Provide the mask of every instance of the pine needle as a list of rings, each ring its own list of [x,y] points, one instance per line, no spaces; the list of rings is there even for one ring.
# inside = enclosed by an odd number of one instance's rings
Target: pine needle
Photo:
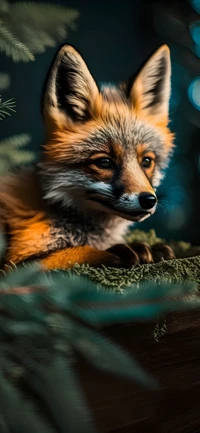
[[[16,106],[15,102],[13,98],[6,101],[2,101],[1,97],[0,99],[0,120],[1,120],[7,116],[10,116],[12,112],[15,112],[15,108]]]
[[[4,139],[0,141],[0,152],[3,148],[3,152],[6,148],[11,147],[14,149],[16,149],[27,146],[30,142],[31,140],[31,136],[28,134],[23,133],[21,134],[12,136],[8,138]]]
[[[0,141],[0,174],[5,173],[9,168],[14,167],[34,161],[34,153],[30,151],[22,148],[29,146],[27,145],[31,142],[31,138],[29,134],[18,134],[20,135],[15,135]]]
[[[35,60],[34,54],[43,53],[47,47],[52,47],[56,46],[57,42],[66,39],[69,30],[75,30],[76,26],[76,21],[78,17],[78,11],[59,5],[44,3],[21,2],[11,3],[12,4],[5,2],[3,12],[0,7],[0,51],[4,52],[7,56],[11,57],[14,62],[22,61],[26,62]]]
[[[0,51],[4,52],[8,57],[11,57],[14,62],[18,62],[21,61],[26,62],[35,60],[34,59],[34,57],[26,45],[19,40],[13,35],[12,31],[8,29],[2,20],[0,18]]]

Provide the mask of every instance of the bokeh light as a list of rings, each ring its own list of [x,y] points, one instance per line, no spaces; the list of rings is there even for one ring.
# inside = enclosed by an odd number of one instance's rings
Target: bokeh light
[[[196,77],[191,83],[188,88],[188,95],[189,99],[192,104],[196,109],[200,110],[200,77]]]
[[[177,205],[170,213],[168,217],[164,223],[165,228],[169,229],[173,231],[179,230],[183,227],[184,227],[188,219],[189,215],[188,211],[185,206],[183,206]]]
[[[200,0],[190,0],[190,2],[194,9],[199,13],[200,13]]]
[[[200,46],[200,21],[197,21],[193,23],[190,26],[190,33],[193,40],[197,46]]]
[[[200,57],[200,45],[195,44],[194,49],[194,53],[199,59]]]

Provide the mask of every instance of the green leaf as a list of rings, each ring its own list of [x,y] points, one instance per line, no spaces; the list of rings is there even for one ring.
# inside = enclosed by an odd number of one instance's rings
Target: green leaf
[[[2,428],[1,431],[3,433],[11,432],[16,433],[20,432],[21,433],[56,433],[56,430],[51,426],[50,426],[49,422],[44,420],[41,411],[38,411],[35,405],[31,401],[27,401],[20,391],[5,378],[1,370],[0,371],[0,379],[1,387],[0,385],[1,417],[1,422],[3,425],[4,431]]]
[[[36,263],[32,263],[34,264],[30,264],[26,267],[20,266],[5,275],[4,277],[0,278],[0,289],[6,290],[9,291],[9,288],[21,286],[30,286],[33,284],[37,284],[37,281],[40,281],[41,273],[41,268],[40,264]]]
[[[96,332],[91,331],[76,324],[75,327],[75,334],[71,343],[77,351],[81,352],[88,361],[96,367],[111,374],[117,374],[117,375],[128,379],[134,381],[147,388],[153,389],[157,388],[157,383],[153,378],[140,368],[137,362],[114,343],[114,344],[106,338]]]
[[[69,360],[61,354],[52,355],[52,361],[45,365],[36,364],[33,371],[29,370],[27,374],[27,380],[29,385],[32,389],[45,404],[51,414],[56,430],[60,433],[95,433],[96,430],[94,426],[86,404],[85,397]]]
[[[78,293],[71,293],[69,299],[71,303],[70,307],[74,314],[81,319],[89,323],[97,325],[120,323],[130,321],[143,321],[155,319],[162,317],[169,312],[200,307],[200,299],[198,295],[198,290],[195,284],[189,282],[177,284],[167,283],[163,282],[160,284],[149,282],[141,282],[139,286],[135,285],[125,288],[123,294],[109,293],[96,290],[81,291]]]

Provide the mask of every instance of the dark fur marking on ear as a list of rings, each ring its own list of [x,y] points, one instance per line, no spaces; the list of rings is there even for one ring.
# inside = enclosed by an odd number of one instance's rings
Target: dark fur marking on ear
[[[67,64],[63,64],[63,59],[59,66],[56,74],[57,88],[57,96],[59,100],[58,102],[62,111],[67,113],[70,117],[82,120],[81,116],[78,116],[78,112],[76,115],[73,110],[73,104],[68,104],[67,101],[66,96],[70,97],[78,95],[78,92],[73,90],[70,86],[70,80],[67,80],[66,75],[71,73],[73,75],[74,73],[77,77],[79,74],[80,80],[85,78],[81,76],[81,72],[77,66],[73,61],[71,57],[68,62],[74,64],[73,67]],[[47,72],[42,89],[42,93],[40,105],[40,109],[42,116],[44,113],[44,109],[45,97],[48,93],[52,77],[52,73],[55,67],[55,63],[62,48],[66,47],[66,44],[62,44],[56,52]],[[81,102],[85,105],[86,109],[84,111],[84,120],[87,120],[87,118],[91,118],[90,109],[89,110],[90,101],[81,94]],[[62,82],[66,85],[66,90],[65,88],[63,93],[61,89],[63,87],[59,85],[59,74]],[[67,45],[69,47],[73,48],[75,52],[81,56],[84,61],[78,49],[72,45]],[[48,103],[54,105],[50,97],[49,98]],[[73,88],[77,91],[77,85]],[[66,57],[68,53],[67,52],[63,55]],[[67,90],[70,93],[67,96]],[[63,103],[63,108],[61,107]],[[97,89],[98,87],[96,83]]]
[[[160,77],[158,79],[149,91],[145,92],[145,95],[150,94],[152,94],[152,101],[144,107],[146,108],[150,108],[159,103],[162,102],[162,93],[163,81],[165,78],[165,74],[167,67],[167,61],[165,57],[163,57],[160,62],[160,64],[158,67],[158,71],[156,75],[158,77]]]
[[[47,91],[48,87],[48,84],[52,73],[52,69],[58,55],[58,54],[60,51],[65,45],[66,44],[62,44],[59,48],[60,49],[56,50],[55,54],[50,64],[48,71],[44,80],[41,93],[40,108],[41,113],[43,116],[44,103],[45,95]]]
[[[138,69],[129,77],[124,85],[123,89],[127,98],[129,98],[135,80],[136,80],[140,73],[155,53],[155,49],[149,56],[147,59],[145,59]],[[161,64],[162,74],[162,78],[164,75],[164,73],[167,67],[167,61],[165,57],[163,57],[162,60],[165,64],[162,66]],[[161,80],[161,82],[160,85],[162,82]]]
[[[84,117],[84,121],[89,119],[91,117],[89,109],[90,103],[89,99],[80,94],[76,82],[76,78],[84,81],[84,77],[78,69],[78,65],[75,64],[71,58],[68,59],[67,53],[63,57],[57,71],[56,82],[56,94],[58,101],[58,103],[62,111],[66,112],[73,120],[82,120]],[[78,99],[83,107],[82,114],[78,114],[79,109],[78,104]],[[73,98],[74,101],[77,100],[77,105],[74,103],[70,103],[70,98]]]

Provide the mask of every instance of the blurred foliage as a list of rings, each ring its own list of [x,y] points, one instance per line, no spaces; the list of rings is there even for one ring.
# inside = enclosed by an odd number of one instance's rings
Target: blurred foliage
[[[29,144],[31,139],[28,134],[19,134],[0,141],[0,175],[5,174],[8,169],[12,167],[16,167],[19,165],[28,163],[34,160],[34,153],[23,148]],[[14,98],[3,102],[1,97],[0,100],[0,121],[6,116],[10,116],[12,112],[15,112],[15,106]]]
[[[73,31],[76,27],[75,24],[78,17],[78,11],[59,5],[44,3],[20,2],[11,3],[7,0],[1,0],[0,5],[0,50],[15,62],[27,62],[35,60],[35,54],[44,53],[47,47],[54,47],[58,41],[66,39],[69,29]],[[30,143],[31,137],[27,134],[21,134],[6,139],[0,142],[0,174],[3,174],[12,165],[16,166],[33,161],[34,155],[32,152],[22,149]],[[6,101],[0,100],[0,120],[14,112],[16,106],[14,100],[10,99]],[[10,78],[8,74],[2,72],[0,75],[0,91],[6,91],[10,84]]]
[[[0,141],[0,175],[4,173],[8,169],[12,166],[16,167],[19,165],[28,163],[34,160],[34,153],[23,148],[29,144],[32,138],[27,134],[19,134]]]
[[[2,91],[4,91],[8,89],[10,85],[10,78],[8,74],[6,73],[2,73],[4,72],[0,73],[0,91],[4,90]]]
[[[149,244],[151,246],[155,244],[160,242],[164,242],[164,239],[157,237],[155,230],[152,229],[147,232],[137,229],[135,229],[127,234],[126,239],[127,243],[138,242],[145,242]]]
[[[108,374],[116,375],[150,389],[155,389],[158,385],[154,379],[140,367],[137,361],[100,332],[100,329],[116,324],[156,321],[170,312],[199,308],[199,299],[197,285],[189,282],[174,284],[162,281],[158,284],[154,282],[143,281],[123,288],[120,293],[98,286],[85,277],[74,275],[73,271],[63,272],[64,271],[44,272],[38,264],[30,263],[9,270],[0,277],[0,322],[1,338],[0,361],[0,406],[0,424],[2,432],[25,433],[39,432],[48,433],[62,432],[75,433],[92,433],[96,431],[77,370],[77,353],[94,367],[104,371]],[[0,255],[2,260],[6,248],[5,239],[0,237]],[[158,325],[154,331],[154,338],[158,338],[166,332]]]
[[[35,58],[34,54],[43,53],[47,47],[54,47],[58,41],[66,39],[69,29],[74,30],[76,21],[78,17],[78,11],[59,5],[44,3],[18,2],[14,3],[10,3],[6,0],[3,0],[0,5],[0,51],[4,52],[7,56],[11,57],[14,62],[24,61],[25,62],[33,61]]]

